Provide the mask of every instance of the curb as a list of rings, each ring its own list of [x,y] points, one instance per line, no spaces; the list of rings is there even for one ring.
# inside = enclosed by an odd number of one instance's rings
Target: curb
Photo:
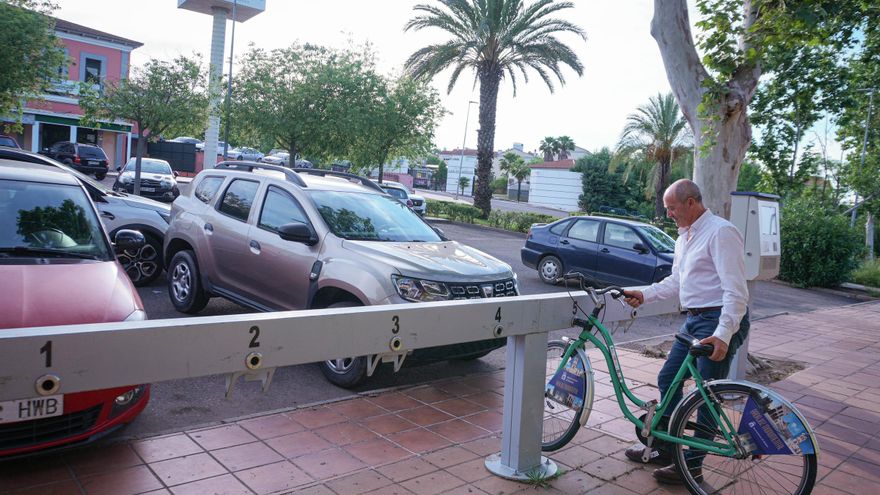
[[[867,302],[876,301],[880,298],[868,295],[869,294],[861,294],[848,291],[831,288],[815,287],[798,287],[790,283],[776,279],[773,279],[768,281],[769,282],[787,286],[790,287],[814,291],[847,298],[862,302]],[[849,288],[852,290],[861,290],[856,287],[851,287],[857,284],[841,284],[841,288]]]

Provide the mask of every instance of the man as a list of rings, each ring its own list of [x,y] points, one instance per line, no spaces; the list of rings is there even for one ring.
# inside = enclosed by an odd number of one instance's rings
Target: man
[[[727,377],[733,356],[747,335],[749,327],[747,308],[748,295],[744,263],[744,241],[738,229],[726,220],[715,215],[703,205],[700,190],[693,181],[682,179],[674,183],[666,190],[663,200],[668,216],[677,223],[679,235],[676,243],[671,274],[667,278],[644,289],[624,291],[626,301],[633,307],[678,295],[682,307],[687,309],[687,317],[681,331],[700,339],[701,343],[714,345],[714,351],[710,356],[698,358],[697,365],[700,374],[707,380]],[[682,398],[681,384],[674,391],[669,388],[688,352],[687,346],[676,340],[658,377],[658,385],[662,396],[674,394],[668,410],[669,415]],[[650,462],[666,465],[654,471],[654,478],[663,483],[681,483],[669,453],[660,448],[649,453]],[[626,450],[626,457],[641,463],[645,447],[639,444]]]

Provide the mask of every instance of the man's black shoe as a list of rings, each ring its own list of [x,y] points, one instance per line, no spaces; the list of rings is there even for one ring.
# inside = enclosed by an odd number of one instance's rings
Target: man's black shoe
[[[643,452],[647,447],[641,444],[637,444],[629,448],[625,451],[625,456],[632,461],[640,463],[644,463],[643,458]],[[652,450],[650,454],[648,463],[664,465],[671,463],[672,459],[670,455],[660,450]]]
[[[683,484],[683,481],[679,475],[678,471],[674,463],[653,471],[653,477],[659,482],[665,484],[676,485]],[[697,483],[702,483],[703,481],[701,466],[688,467],[694,479]]]

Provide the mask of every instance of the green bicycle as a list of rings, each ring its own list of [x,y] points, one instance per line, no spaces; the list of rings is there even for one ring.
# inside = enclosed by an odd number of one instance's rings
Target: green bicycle
[[[572,440],[580,427],[586,424],[593,403],[594,387],[593,371],[584,349],[588,341],[601,351],[608,368],[617,401],[625,417],[634,424],[638,438],[646,447],[643,461],[648,462],[649,447],[662,448],[671,453],[678,472],[688,490],[694,494],[810,494],[816,480],[818,444],[812,430],[803,416],[789,401],[770,389],[747,381],[723,380],[704,381],[697,368],[696,357],[711,355],[713,348],[689,336],[677,333],[676,338],[690,349],[671,386],[676,387],[689,377],[693,378],[696,386],[675,408],[667,420],[672,394],[667,394],[662,401],[638,399],[627,387],[618,360],[612,336],[599,319],[607,294],[618,300],[624,291],[616,286],[598,289],[586,286],[582,276],[570,273],[564,280],[576,278],[595,304],[593,311],[588,315],[576,305],[574,312],[580,311],[587,319],[574,317],[573,325],[582,329],[577,339],[566,339],[548,342],[547,383],[545,388],[542,451],[556,451]],[[623,396],[644,412],[639,418],[629,408]]]

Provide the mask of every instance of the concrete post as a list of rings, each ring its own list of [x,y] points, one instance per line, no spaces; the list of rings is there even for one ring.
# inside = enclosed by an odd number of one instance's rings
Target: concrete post
[[[69,141],[75,143],[77,142],[77,133],[78,127],[76,126],[70,126],[70,136]]]
[[[217,158],[220,118],[219,114],[221,98],[220,87],[222,76],[223,57],[225,48],[225,32],[228,9],[220,7],[212,7],[213,23],[209,73],[209,92],[210,96],[208,126],[205,133],[204,161],[202,166],[206,169],[213,168],[217,162]]]
[[[749,337],[747,337],[738,350],[731,363],[731,366],[728,374],[728,378],[734,380],[742,380],[746,379],[746,373],[748,369],[748,363]],[[756,288],[756,280],[750,280],[746,282],[749,295],[749,300],[748,304],[750,308],[754,299],[754,295]],[[752,318],[754,315],[750,315]]]
[[[35,121],[32,125],[31,132],[31,151],[35,153],[41,151],[40,142],[40,132],[41,124],[39,121]]]
[[[128,159],[133,155],[132,150],[132,133],[128,131],[127,135],[126,148],[125,155],[123,159],[123,163],[127,163]]]

